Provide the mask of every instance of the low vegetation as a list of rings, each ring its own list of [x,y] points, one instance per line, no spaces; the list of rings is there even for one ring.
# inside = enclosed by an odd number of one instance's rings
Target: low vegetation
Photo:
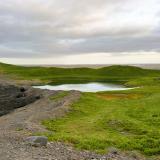
[[[38,67],[25,67],[9,65],[0,63],[0,73],[4,75],[8,75],[15,79],[39,80],[43,83],[78,83],[98,81],[121,83],[128,86],[137,86],[139,87],[131,90],[106,92],[90,93],[82,93],[80,100],[75,103],[71,106],[71,111],[61,118],[57,119],[43,121],[43,125],[51,131],[47,135],[50,141],[61,141],[73,144],[76,148],[90,150],[102,153],[106,152],[108,148],[115,147],[124,150],[136,150],[147,156],[158,157],[160,154],[160,146],[159,148],[160,140],[160,70],[154,70],[142,69],[137,67],[123,66],[111,66],[98,69],[82,68],[76,68],[72,69],[66,68],[58,68],[52,67],[48,68]],[[57,100],[67,96],[68,92],[61,92],[61,93],[50,99]]]
[[[101,92],[93,93],[82,93],[80,100],[71,106],[71,111],[65,116],[63,118],[43,121],[43,123],[51,132],[47,135],[50,141],[61,141],[72,144],[76,147],[80,149],[85,149],[95,151],[101,153],[106,152],[108,148],[113,147],[118,148],[122,150],[136,150],[147,156],[150,156],[158,158],[160,154],[160,146],[159,148],[160,140],[160,80],[154,79],[151,78],[149,86],[148,83],[148,79],[142,81],[137,79],[134,81],[127,81],[130,83],[138,84],[142,87],[130,90],[124,91]]]
[[[160,76],[160,71],[158,70],[154,70],[142,69],[137,67],[127,66],[113,66],[96,69],[86,68],[61,68],[51,67],[47,68],[43,67],[26,67],[11,65],[0,63],[0,73],[4,75],[10,76],[13,78],[23,80],[39,80],[43,83],[55,83],[53,84],[60,83],[72,83],[99,82],[106,82],[127,83],[125,82],[131,81],[131,83],[127,85],[136,85],[136,83],[140,81],[135,82],[135,79],[145,78],[145,81],[146,81],[149,76],[148,83],[148,84],[157,77]],[[144,80],[140,80],[143,82]]]

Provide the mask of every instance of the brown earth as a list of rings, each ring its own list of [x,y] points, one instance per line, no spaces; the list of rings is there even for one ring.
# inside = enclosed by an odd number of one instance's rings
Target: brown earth
[[[106,94],[103,93],[97,93],[97,96],[104,99],[109,100],[125,99],[135,99],[140,98],[144,95],[138,94],[131,93],[133,94],[130,93],[128,94],[117,94],[119,93],[115,94],[110,94],[112,93],[108,94],[104,93]]]

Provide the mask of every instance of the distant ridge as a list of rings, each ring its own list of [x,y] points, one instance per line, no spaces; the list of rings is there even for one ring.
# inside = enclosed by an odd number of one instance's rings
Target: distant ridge
[[[60,64],[39,64],[33,65],[35,64],[31,65],[33,64],[29,65],[25,64],[26,65],[21,65],[24,66],[33,67],[31,66],[35,67],[33,66],[47,67],[51,67],[66,68],[83,68],[83,67],[87,68],[85,67],[90,68],[101,68],[110,66],[115,65],[117,64],[75,64],[77,65],[73,64],[68,65]],[[146,69],[158,69],[159,71],[160,67],[160,63],[158,64],[120,64],[118,65],[124,66],[128,65],[129,66],[134,66]]]
[[[80,67],[71,68],[53,67],[46,67],[36,66],[32,67],[12,65],[1,63],[0,64],[0,72],[4,75],[11,76],[19,79],[28,80],[37,80],[42,82],[51,83],[69,83],[96,82],[117,81],[121,80],[120,79],[124,81],[125,80],[140,78],[145,77],[151,77],[155,78],[160,76],[160,70],[146,69],[141,68],[136,66],[120,65],[114,65],[96,68],[92,68],[88,66],[86,67],[78,66]]]

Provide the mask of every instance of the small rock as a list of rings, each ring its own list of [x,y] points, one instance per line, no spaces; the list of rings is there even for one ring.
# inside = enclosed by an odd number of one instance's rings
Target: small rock
[[[35,97],[37,100],[41,98],[41,96],[40,95],[36,95]]]
[[[117,148],[111,147],[108,149],[109,153],[116,155],[114,154],[118,154],[118,152],[119,152]]]
[[[23,92],[27,91],[26,90],[24,87],[20,87],[20,91]]]
[[[44,136],[31,136],[26,138],[26,142],[31,145],[37,147],[46,146],[47,144],[48,138]]]

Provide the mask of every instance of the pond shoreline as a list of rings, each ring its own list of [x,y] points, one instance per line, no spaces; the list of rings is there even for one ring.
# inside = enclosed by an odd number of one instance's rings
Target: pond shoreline
[[[83,92],[93,92],[110,91],[114,91],[127,90],[132,89],[134,88],[129,88],[123,85],[116,84],[110,83],[106,83],[94,82],[90,82],[92,83],[87,83],[73,84],[75,83],[71,84],[67,84],[53,85],[47,85],[33,86],[33,88],[45,89],[52,90],[65,90],[63,91],[77,90]]]

